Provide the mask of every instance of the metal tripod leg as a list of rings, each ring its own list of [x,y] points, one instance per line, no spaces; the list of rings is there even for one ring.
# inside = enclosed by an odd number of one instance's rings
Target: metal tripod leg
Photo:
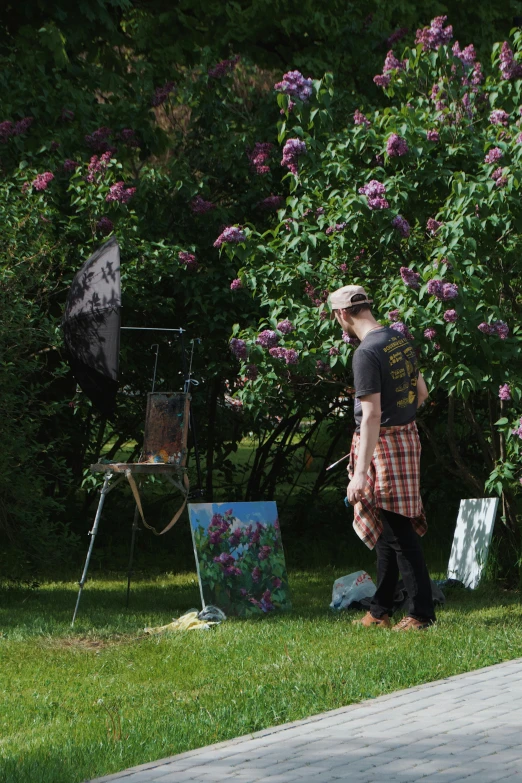
[[[128,581],[127,585],[126,606],[127,609],[129,605],[130,591],[131,578],[133,574],[132,565],[133,565],[134,549],[135,545],[136,533],[139,529],[138,521],[139,519],[139,510],[136,504],[135,509],[133,523],[132,527],[131,544],[129,561],[128,568]]]
[[[82,575],[79,584],[79,591],[75,608],[71,625],[73,628],[76,617],[83,588],[86,580],[88,568],[93,548],[95,538],[97,533],[106,494],[110,491],[108,487],[109,482],[113,474],[108,471],[105,475],[104,482],[100,494],[100,498],[94,522],[92,529],[89,533],[91,539]]]

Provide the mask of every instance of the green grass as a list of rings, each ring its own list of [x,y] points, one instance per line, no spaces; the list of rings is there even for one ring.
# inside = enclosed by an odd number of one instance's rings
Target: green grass
[[[294,609],[290,614],[245,621],[231,619],[212,631],[144,637],[143,627],[161,624],[199,604],[195,574],[167,575],[135,583],[129,611],[124,608],[125,581],[115,574],[87,582],[74,631],[69,627],[77,589],[73,582],[46,583],[37,590],[3,587],[0,597],[0,780],[4,783],[73,783],[122,769],[403,688],[522,656],[522,611],[518,594],[487,585],[477,591],[449,590],[446,608],[439,611],[439,625],[425,633],[396,634],[378,629],[368,630],[352,626],[353,613],[331,614],[328,608],[333,580],[350,569],[290,573]]]

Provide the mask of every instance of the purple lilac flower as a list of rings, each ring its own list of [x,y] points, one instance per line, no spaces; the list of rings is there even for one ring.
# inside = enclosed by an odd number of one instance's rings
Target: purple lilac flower
[[[252,571],[251,575],[252,577],[253,582],[259,582],[261,578],[261,571],[260,569],[257,565]]]
[[[86,180],[87,182],[92,183],[98,179],[97,175],[105,172],[111,160],[111,154],[108,150],[99,157],[96,155],[92,156],[88,165]]]
[[[354,125],[363,125],[366,127],[370,127],[371,124],[367,117],[357,108],[354,114],[353,119]]]
[[[355,337],[351,337],[348,333],[343,331],[342,336],[342,340],[347,344],[356,346],[360,344],[359,338]]]
[[[401,267],[400,270],[401,277],[404,283],[409,287],[413,289],[419,289],[421,277],[419,273],[414,272],[411,268]]]
[[[435,83],[432,87],[430,98],[435,103],[435,107],[436,111],[442,111],[445,107],[445,101],[447,97],[447,94],[440,83]]]
[[[231,338],[229,345],[230,349],[237,359],[244,360],[247,358],[247,349],[245,341],[237,338]]]
[[[406,61],[400,62],[395,56],[392,50],[389,50],[386,56],[385,61],[383,67],[383,75],[393,71],[398,71],[405,70]]]
[[[445,311],[443,315],[444,320],[449,323],[455,322],[458,318],[458,316],[457,312],[453,309],[448,309],[450,310]]]
[[[500,320],[493,323],[492,325],[494,329],[496,334],[498,335],[500,339],[504,340],[508,337],[509,333],[509,328],[505,322]]]
[[[235,290],[242,289],[243,287],[243,283],[242,285],[241,279],[237,278],[230,283],[230,290]]]
[[[429,294],[434,296],[439,299],[443,299],[443,280],[437,280],[433,279],[428,282],[427,286],[427,290]]]
[[[299,353],[294,349],[286,349],[285,361],[287,365],[294,365],[298,363]]]
[[[493,180],[497,180],[501,178],[503,173],[503,169],[502,167],[498,167],[492,172],[491,177]]]
[[[431,50],[435,51],[442,45],[448,44],[453,36],[453,30],[451,24],[444,28],[447,17],[445,15],[434,18],[431,22],[430,26],[417,30],[415,44],[422,44],[424,50]]]
[[[188,269],[198,269],[199,265],[194,254],[187,251],[180,251],[178,254],[179,261]]]
[[[8,120],[4,120],[0,125],[0,143],[7,143],[9,139],[13,134],[13,123]]]
[[[78,162],[71,159],[65,159],[63,165],[63,169],[66,173],[70,173],[75,171],[78,167],[80,165]]]
[[[502,79],[507,80],[516,79],[522,77],[522,66],[515,61],[513,53],[508,43],[504,42],[501,49],[500,58],[500,68]]]
[[[207,71],[210,78],[216,79],[220,79],[222,78],[234,70],[240,58],[238,54],[232,58],[221,61]]]
[[[264,142],[256,142],[253,149],[247,153],[251,165],[258,175],[263,175],[270,172],[270,168],[267,163],[274,145],[272,143]]]
[[[46,190],[49,184],[54,178],[53,173],[48,171],[37,175],[35,179],[31,183],[33,188],[38,191]]]
[[[331,356],[335,356],[340,355],[340,351],[336,346],[332,346],[329,350],[329,355]]]
[[[429,218],[427,222],[426,230],[433,236],[437,233],[439,229],[442,225],[442,222],[440,222],[432,218]]]
[[[506,383],[507,384],[501,385],[499,387],[499,395],[500,400],[504,401],[508,401],[511,400],[510,386]]]
[[[438,143],[440,139],[438,130],[428,130],[427,133],[427,140],[431,142]]]
[[[400,316],[400,311],[397,309],[391,310],[393,311],[388,312],[387,317],[389,321],[395,322],[399,320]]]
[[[403,156],[408,153],[409,149],[405,139],[401,137],[394,133],[392,133],[388,139],[387,142],[386,150],[389,157]]]
[[[281,579],[277,577],[273,577],[272,580],[272,584],[274,589],[279,589],[277,588],[281,587],[282,583]]]
[[[271,594],[270,590],[266,590],[261,598],[260,607],[264,613],[274,610],[274,606],[271,600]]]
[[[235,561],[233,556],[229,553],[224,552],[219,555],[213,558],[213,561],[223,566],[229,566],[233,565]]]
[[[207,201],[198,195],[190,203],[190,207],[191,211],[195,214],[204,214],[214,209],[215,209],[215,205],[211,201]]]
[[[407,238],[410,236],[411,229],[409,224],[406,219],[401,216],[402,215],[397,215],[392,221],[392,226],[398,230],[402,237]]]
[[[316,216],[324,215],[325,211],[324,207],[318,207],[315,212]]]
[[[273,357],[273,358],[282,359],[284,360],[286,355],[286,350],[282,347],[277,346],[269,348],[269,355]]]
[[[278,345],[280,338],[276,332],[272,330],[264,330],[260,332],[256,340],[256,343],[261,346],[268,349],[275,347]]]
[[[326,374],[330,372],[331,370],[329,364],[320,359],[316,361],[316,372],[319,374]]]
[[[476,58],[476,53],[473,44],[469,45],[462,50],[461,51],[459,43],[457,40],[452,47],[452,52],[455,57],[461,60],[464,66],[470,68],[474,65]]]
[[[168,98],[174,89],[175,83],[171,81],[167,81],[163,86],[156,88],[153,96],[151,100],[151,106],[156,107],[162,105]]]
[[[222,539],[222,532],[221,530],[217,530],[209,533],[209,540],[210,544],[215,545],[217,545],[221,543]]]
[[[212,245],[217,248],[221,247],[224,243],[237,244],[242,242],[246,240],[246,236],[241,228],[233,226],[224,228],[224,230]]]
[[[124,204],[128,203],[135,193],[137,188],[133,187],[125,187],[123,181],[120,181],[111,186],[105,200],[108,202],[116,202]]]
[[[127,146],[136,148],[140,146],[140,143],[136,136],[135,130],[126,128],[119,133],[119,137],[122,142]]]
[[[359,193],[367,196],[367,201],[369,209],[385,209],[389,208],[389,202],[383,197],[386,192],[386,189],[384,185],[376,180],[372,180],[368,183],[359,189]]]
[[[260,561],[268,559],[272,551],[272,547],[267,545],[261,547],[258,554],[258,558]]]
[[[13,128],[12,135],[17,136],[25,134],[34,121],[34,117],[26,117],[21,120],[16,122]]]
[[[474,88],[474,92],[478,92],[478,87],[484,80],[484,76],[482,71],[482,67],[481,63],[477,61],[472,72],[470,81]],[[463,79],[463,84],[466,84],[464,77]]]
[[[238,527],[230,533],[229,542],[229,546],[237,547],[241,542],[241,538],[243,534],[242,529]]]
[[[407,35],[409,31],[407,27],[402,27],[393,32],[387,39],[387,44],[390,46],[399,41]]]
[[[281,166],[287,166],[290,171],[295,175],[297,175],[298,171],[297,165],[299,156],[307,152],[306,143],[298,139],[288,139],[283,148],[283,157],[281,161]]]
[[[413,336],[406,325],[402,321],[398,321],[391,324],[389,327],[397,331],[404,337],[408,339],[413,339]]]
[[[241,569],[237,567],[233,566],[231,567],[226,567],[223,572],[225,576],[241,576],[242,574]]]
[[[259,371],[258,367],[254,364],[249,364],[246,368],[246,375],[247,379],[251,381],[255,381],[259,375]]]
[[[304,102],[308,101],[313,91],[313,83],[311,78],[305,78],[298,70],[285,73],[282,81],[274,85],[275,90],[282,93],[299,99]]]
[[[437,333],[434,327],[429,327],[424,330],[424,334],[425,338],[429,340],[433,340],[436,337]]]
[[[112,130],[106,126],[102,126],[94,131],[90,134],[85,135],[85,141],[89,147],[91,147],[95,152],[100,153],[113,150],[109,143],[109,139],[112,134]]]
[[[257,204],[258,208],[268,211],[276,210],[280,208],[284,203],[285,199],[281,196],[275,195],[271,195],[261,201]]]
[[[508,180],[507,176],[503,175],[502,174],[502,169],[500,169],[501,176],[498,176],[493,179],[497,180],[495,182],[495,187],[497,188],[501,188],[505,186],[507,184]]]
[[[345,222],[341,222],[327,228],[325,232],[327,236],[328,235],[342,231],[346,227],[347,223]]]
[[[491,164],[495,163],[503,157],[503,152],[499,147],[491,148],[484,158],[484,163]]]
[[[509,114],[502,110],[495,110],[491,112],[489,117],[490,123],[496,125],[500,125],[507,126],[509,121]]]
[[[285,319],[277,324],[277,330],[281,332],[281,333],[285,335],[291,333],[294,329],[294,327],[292,323],[287,319]]]
[[[491,335],[495,333],[495,329],[492,325],[485,322],[480,323],[477,328],[484,334],[489,335]]]
[[[453,283],[444,282],[442,289],[442,297],[441,297],[443,301],[447,301],[456,298],[458,295],[458,286]]]
[[[104,216],[97,222],[96,227],[98,231],[104,235],[107,235],[113,231],[113,223],[108,217]]]
[[[383,88],[387,88],[392,78],[388,75],[382,74],[378,74],[373,77],[373,80],[376,85],[381,87]]]

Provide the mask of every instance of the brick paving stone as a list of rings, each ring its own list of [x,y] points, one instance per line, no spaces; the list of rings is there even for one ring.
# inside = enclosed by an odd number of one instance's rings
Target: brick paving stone
[[[463,783],[522,783],[522,752],[519,745],[522,732],[522,659],[398,692],[296,722],[147,764],[96,780],[90,783],[244,783],[369,783]]]

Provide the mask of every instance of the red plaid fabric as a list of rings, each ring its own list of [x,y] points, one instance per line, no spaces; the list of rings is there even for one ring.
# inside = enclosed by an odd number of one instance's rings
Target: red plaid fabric
[[[427,530],[426,519],[420,493],[420,462],[421,446],[416,424],[412,422],[406,425],[381,428],[379,437],[367,475],[368,482],[365,499],[354,505],[354,519],[353,526],[357,534],[369,548],[373,549],[382,531],[382,523],[378,509],[382,508],[412,519],[413,526],[418,535],[423,536]],[[353,477],[358,455],[360,434],[355,432],[353,437],[348,468],[349,479]]]

